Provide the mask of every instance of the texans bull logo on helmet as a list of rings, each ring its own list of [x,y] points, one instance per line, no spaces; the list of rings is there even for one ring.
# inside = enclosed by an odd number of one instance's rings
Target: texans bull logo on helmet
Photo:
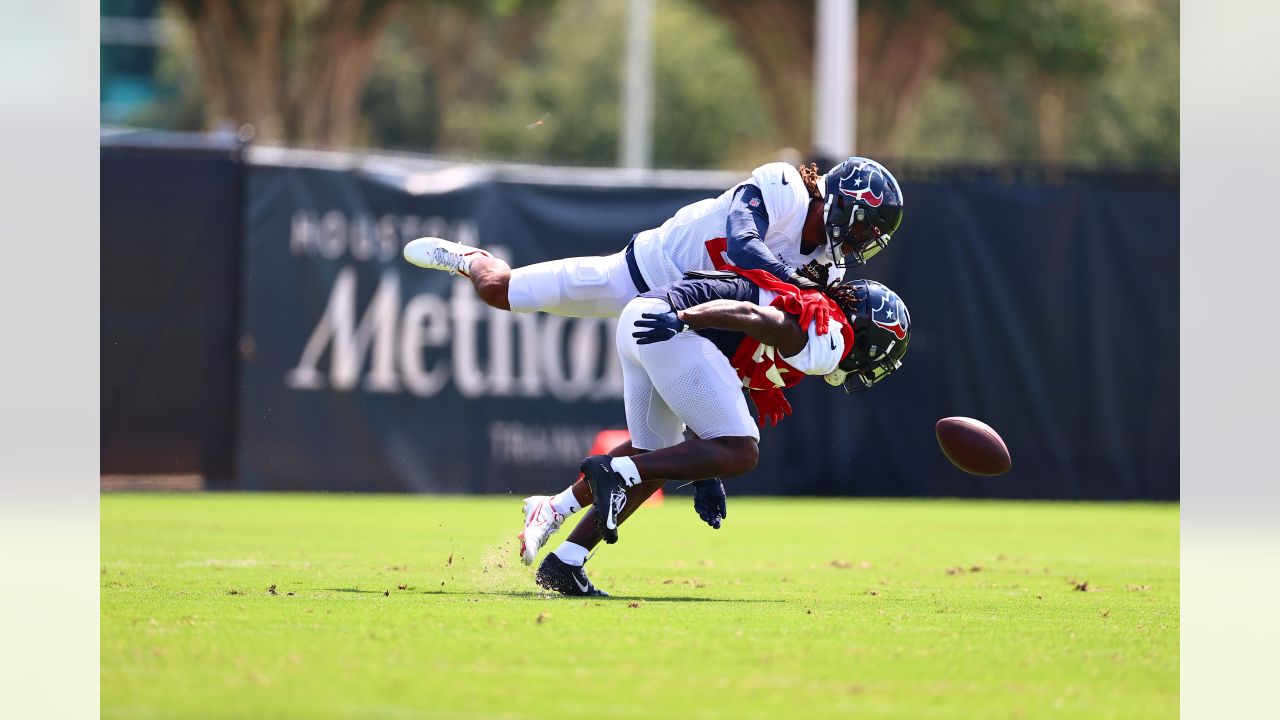
[[[871,319],[875,325],[891,333],[899,340],[903,340],[907,333],[907,326],[911,322],[905,306],[895,295],[882,295],[879,307],[873,308]],[[890,297],[894,299],[890,304]]]
[[[892,173],[873,159],[851,157],[830,170],[823,178],[826,184],[824,224],[835,266],[861,265],[885,248],[900,225],[902,218],[902,191]]]
[[[864,203],[870,207],[878,207],[883,203],[886,179],[876,166],[865,163],[861,163],[854,166],[847,175],[841,177],[839,187],[841,193]]]

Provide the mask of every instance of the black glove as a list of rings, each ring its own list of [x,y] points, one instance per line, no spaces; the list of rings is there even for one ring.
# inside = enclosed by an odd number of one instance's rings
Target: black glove
[[[720,478],[713,478],[692,483],[694,490],[694,507],[700,518],[714,529],[720,529],[722,519],[727,518],[726,495],[723,484]]]
[[[638,344],[649,344],[668,340],[689,327],[686,323],[679,319],[675,311],[670,311],[659,313],[642,313],[642,319],[635,322],[635,326],[650,329],[633,333],[633,337],[637,339]]]
[[[819,263],[817,260],[812,260],[802,268],[811,272],[812,276],[816,276],[818,284],[824,288],[830,285],[830,277],[831,265]],[[811,277],[809,274],[801,277]]]
[[[821,290],[821,286],[813,281],[800,275],[798,273],[794,273],[784,280],[802,290]]]

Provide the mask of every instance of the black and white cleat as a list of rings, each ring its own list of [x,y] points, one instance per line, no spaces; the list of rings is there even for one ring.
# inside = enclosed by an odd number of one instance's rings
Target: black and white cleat
[[[549,553],[542,561],[536,573],[537,584],[545,589],[569,596],[599,596],[608,597],[607,593],[593,586],[586,574],[583,567],[567,564],[553,553]]]
[[[622,477],[610,465],[611,457],[607,455],[595,455],[587,458],[580,464],[580,469],[588,483],[594,500],[596,521],[598,529],[606,543],[612,544],[617,542],[619,518],[627,502],[626,487]]]

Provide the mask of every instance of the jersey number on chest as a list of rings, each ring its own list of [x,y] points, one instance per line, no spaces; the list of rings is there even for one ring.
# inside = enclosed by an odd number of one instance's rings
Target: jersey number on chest
[[[705,242],[706,250],[714,268],[721,271],[729,262],[726,255],[727,251],[727,238],[722,237],[709,240]]]

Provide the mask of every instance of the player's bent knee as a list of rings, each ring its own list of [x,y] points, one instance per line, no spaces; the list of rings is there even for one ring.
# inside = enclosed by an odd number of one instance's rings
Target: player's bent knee
[[[725,450],[723,458],[721,476],[734,476],[744,474],[754,469],[758,463],[759,453],[757,440],[750,437],[726,437],[715,440]]]
[[[483,302],[492,307],[505,310],[510,309],[509,295],[508,291],[509,285],[509,274],[502,274],[492,273],[476,278],[474,283],[476,291]]]

